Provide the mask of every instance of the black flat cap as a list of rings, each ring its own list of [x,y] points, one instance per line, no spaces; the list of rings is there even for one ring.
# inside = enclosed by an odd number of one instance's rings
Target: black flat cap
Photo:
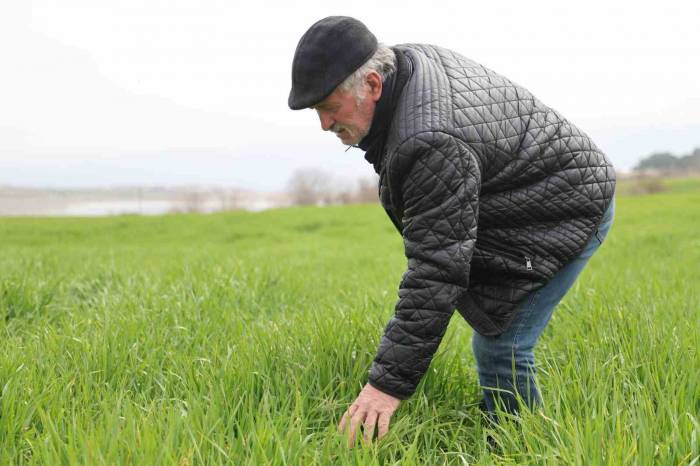
[[[343,16],[331,16],[320,20],[311,26],[298,42],[292,65],[292,86],[288,100],[289,107],[293,110],[308,108],[320,102],[333,92],[336,87],[371,58],[378,46],[377,39],[362,22],[354,18]]]

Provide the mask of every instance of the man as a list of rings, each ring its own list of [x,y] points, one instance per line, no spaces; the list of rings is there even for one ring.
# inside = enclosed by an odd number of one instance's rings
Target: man
[[[312,25],[298,43],[292,66],[292,87],[288,102],[290,109],[314,108],[324,130],[334,132],[345,145],[358,145],[379,175],[379,200],[403,238],[408,265],[399,287],[395,314],[385,329],[365,387],[340,420],[341,431],[349,424],[348,438],[351,445],[361,423],[368,441],[377,425],[380,439],[387,432],[390,418],[402,400],[411,396],[433,357],[455,308],[473,328],[472,346],[483,391],[482,409],[492,415],[498,406],[516,414],[521,399],[529,409],[543,404],[536,385],[533,349],[556,306],[605,237],[613,219],[615,173],[608,159],[583,132],[523,88],[498,74],[450,50],[425,44],[405,44],[390,48],[378,43],[374,35],[358,20],[347,17],[327,17]]]

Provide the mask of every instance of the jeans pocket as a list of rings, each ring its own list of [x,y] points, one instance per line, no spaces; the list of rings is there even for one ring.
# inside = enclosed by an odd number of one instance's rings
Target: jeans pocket
[[[613,223],[614,217],[614,198],[612,202],[608,209],[604,215],[600,225],[596,229],[594,234],[599,244],[599,246],[602,245]]]
[[[603,241],[603,239],[601,239],[601,237],[599,233],[599,229],[596,229],[594,235],[599,243],[599,245],[602,245]]]

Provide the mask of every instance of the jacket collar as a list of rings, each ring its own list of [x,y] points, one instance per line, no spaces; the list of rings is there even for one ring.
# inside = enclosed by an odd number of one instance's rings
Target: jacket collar
[[[400,50],[394,49],[397,61],[397,67],[396,71],[386,78],[383,84],[382,94],[376,105],[372,122],[368,134],[362,139],[358,145],[359,148],[365,151],[365,159],[374,166],[375,172],[379,174],[381,171],[383,163],[383,152],[388,131],[391,124],[398,99],[408,79],[410,72],[407,60]]]

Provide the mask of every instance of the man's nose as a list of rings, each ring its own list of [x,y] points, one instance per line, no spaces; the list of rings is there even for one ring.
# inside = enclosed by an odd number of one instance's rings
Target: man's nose
[[[333,125],[335,123],[332,117],[323,113],[319,113],[319,117],[321,124],[322,128],[324,131],[328,131]]]

